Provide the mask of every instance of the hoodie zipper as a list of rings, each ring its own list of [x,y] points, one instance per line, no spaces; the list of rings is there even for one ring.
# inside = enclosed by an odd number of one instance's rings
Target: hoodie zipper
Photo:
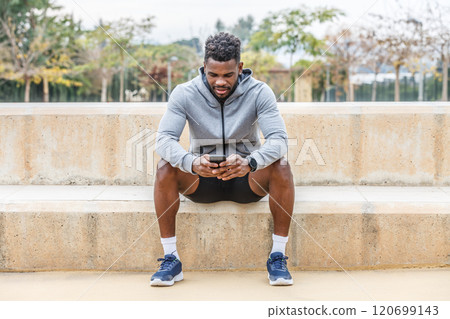
[[[226,155],[225,148],[225,136],[224,119],[224,109],[223,111],[224,103],[222,102],[220,102],[221,107],[221,111],[222,127],[222,134],[223,150],[223,155],[227,156]]]

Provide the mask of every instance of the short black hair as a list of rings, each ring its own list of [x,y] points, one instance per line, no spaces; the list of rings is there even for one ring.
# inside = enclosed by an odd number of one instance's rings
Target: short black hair
[[[209,36],[205,44],[205,54],[204,59],[205,63],[209,58],[211,58],[216,61],[223,62],[235,59],[238,64],[240,61],[240,50],[241,42],[239,38],[229,33],[223,32],[214,35]]]

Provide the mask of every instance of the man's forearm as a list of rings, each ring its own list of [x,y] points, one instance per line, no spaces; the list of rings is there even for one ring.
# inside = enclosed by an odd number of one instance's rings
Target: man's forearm
[[[188,152],[175,140],[169,136],[161,133],[157,133],[155,149],[157,153],[162,158],[170,163],[174,167],[178,168],[183,171],[188,173],[195,174],[192,170],[192,163],[196,156],[192,153]]]
[[[276,136],[268,138],[262,146],[257,150],[252,152],[251,155],[258,163],[258,169],[260,169],[268,166],[284,156],[287,152],[287,137],[284,132],[280,134],[276,134]]]

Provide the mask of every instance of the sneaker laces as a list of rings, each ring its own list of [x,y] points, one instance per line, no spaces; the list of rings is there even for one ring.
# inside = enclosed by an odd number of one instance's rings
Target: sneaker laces
[[[287,269],[286,264],[287,266],[286,260],[289,258],[286,256],[278,256],[272,259],[271,260],[274,265],[276,269],[285,270]]]
[[[157,261],[162,261],[161,265],[160,266],[160,270],[169,270],[171,265],[176,259],[176,256],[175,258],[171,257],[166,257],[168,258],[158,258]]]

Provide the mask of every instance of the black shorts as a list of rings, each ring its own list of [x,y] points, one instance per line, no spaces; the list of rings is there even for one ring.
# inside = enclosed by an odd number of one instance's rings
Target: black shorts
[[[201,203],[211,203],[219,201],[233,201],[239,203],[247,203],[256,202],[262,199],[265,196],[260,196],[254,193],[251,189],[248,180],[249,174],[245,175],[246,176],[234,178],[230,180],[224,181],[215,177],[205,177],[199,176],[200,181],[198,187],[195,192],[189,195],[183,195],[194,202]]]

